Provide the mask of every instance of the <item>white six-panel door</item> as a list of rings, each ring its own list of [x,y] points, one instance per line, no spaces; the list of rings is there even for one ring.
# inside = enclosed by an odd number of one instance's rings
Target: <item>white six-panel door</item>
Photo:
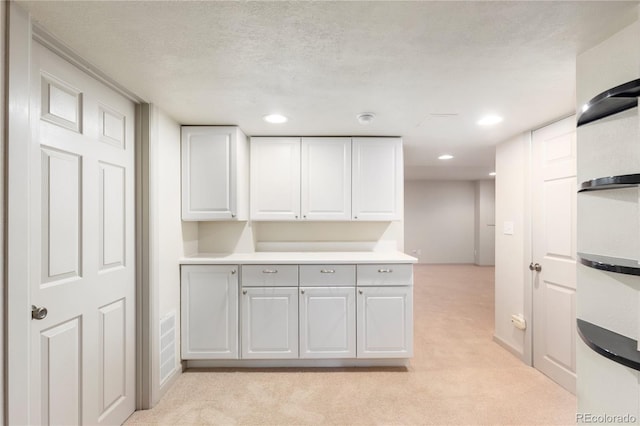
[[[534,366],[570,391],[575,392],[576,377],[575,373],[576,311],[575,303],[576,279],[576,136],[575,117],[571,117],[533,132],[532,172],[533,214],[532,220],[533,264],[539,264],[539,271],[533,271],[533,355]]]
[[[121,424],[135,409],[135,297],[134,194],[134,104],[95,80],[38,43],[33,41],[31,63],[31,131],[30,178],[33,191],[29,196],[34,215],[28,219],[33,256],[29,259],[31,302],[37,307],[45,307],[49,312],[44,319],[30,321],[30,359],[29,408],[31,424]]]

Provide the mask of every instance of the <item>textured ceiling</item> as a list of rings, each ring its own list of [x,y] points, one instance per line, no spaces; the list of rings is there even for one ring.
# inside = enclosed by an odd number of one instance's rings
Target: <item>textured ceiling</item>
[[[516,134],[540,126],[575,111],[575,57],[638,18],[638,2],[548,2],[542,1],[520,2],[262,2],[58,1],[18,2],[31,12],[34,20],[90,62],[143,99],[156,104],[181,124],[238,124],[248,135],[391,135],[404,137],[406,178],[467,179],[487,178],[494,165],[494,145]],[[483,115],[491,112],[504,116],[505,121],[489,129],[474,124]],[[291,119],[285,125],[269,125],[262,120],[263,114],[281,112]],[[358,124],[356,114],[367,111],[376,113],[376,121],[367,127]],[[445,164],[435,157],[446,152],[456,156]]]

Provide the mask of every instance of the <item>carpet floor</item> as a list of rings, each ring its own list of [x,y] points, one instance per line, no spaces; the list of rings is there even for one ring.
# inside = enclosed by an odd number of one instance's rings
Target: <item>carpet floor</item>
[[[182,374],[155,408],[134,413],[125,424],[202,425],[206,424],[313,425],[329,424],[338,425],[424,425],[428,424],[447,425],[560,425],[575,424],[576,398],[535,369],[527,366],[492,340],[494,325],[494,268],[468,265],[416,265],[414,284],[414,355],[408,368],[280,369],[234,369],[188,370]]]

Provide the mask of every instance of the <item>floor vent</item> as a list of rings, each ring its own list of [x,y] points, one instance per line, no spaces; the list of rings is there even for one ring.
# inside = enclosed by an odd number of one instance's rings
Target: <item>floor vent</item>
[[[172,375],[176,367],[176,312],[171,312],[160,320],[160,386]]]

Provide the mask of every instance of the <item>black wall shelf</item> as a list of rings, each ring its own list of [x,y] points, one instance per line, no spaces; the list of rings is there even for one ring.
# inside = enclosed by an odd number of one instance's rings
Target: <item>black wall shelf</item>
[[[578,258],[580,263],[588,267],[600,270],[623,274],[640,276],[640,264],[635,260],[605,256],[583,253],[578,253]]]
[[[637,341],[609,330],[588,322],[581,319],[577,319],[577,329],[580,336],[586,345],[599,354],[615,362],[631,368],[640,371],[640,353],[637,349]]]
[[[618,113],[638,106],[638,98],[640,95],[640,78],[610,89],[596,96],[588,102],[579,117],[577,124],[578,127],[589,123]]]
[[[598,178],[583,182],[580,186],[579,192],[615,189],[635,187],[640,185],[640,174],[626,174],[628,175],[611,176]]]

